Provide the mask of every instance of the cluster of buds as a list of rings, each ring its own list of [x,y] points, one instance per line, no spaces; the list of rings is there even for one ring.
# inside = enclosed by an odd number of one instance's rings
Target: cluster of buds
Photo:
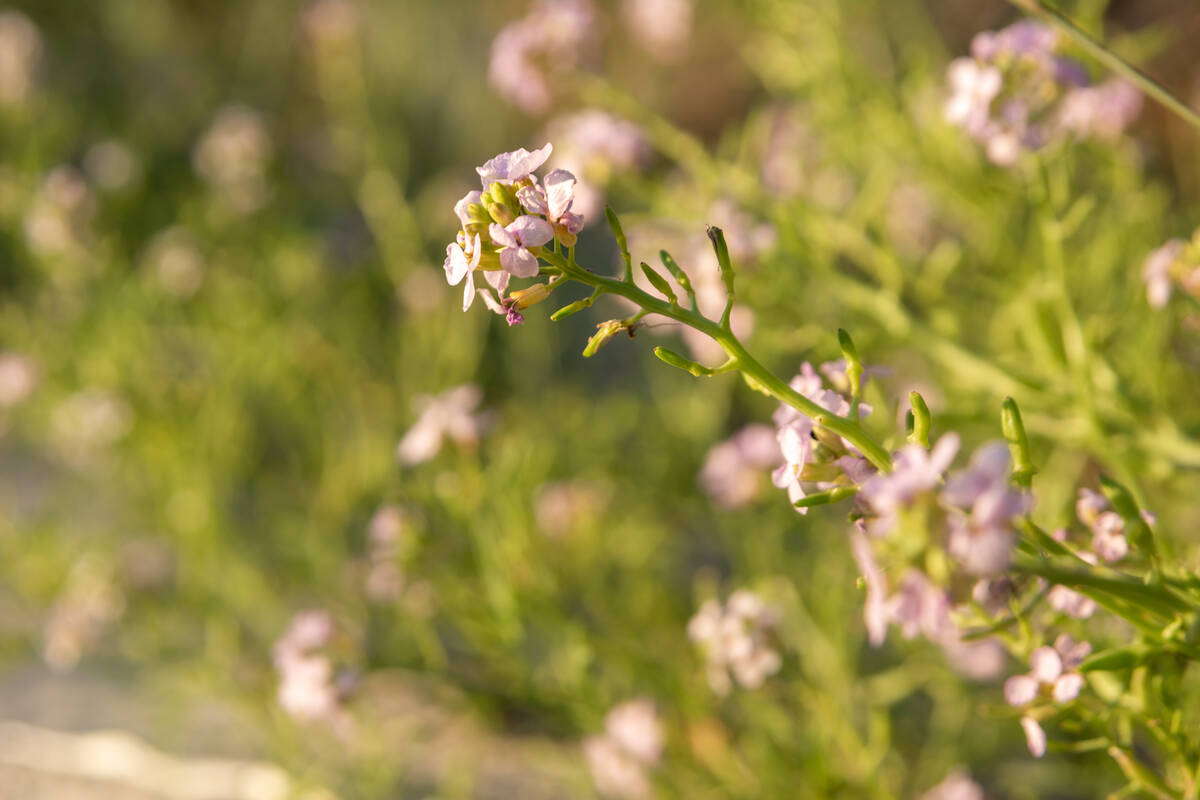
[[[1056,54],[1060,43],[1056,30],[1025,19],[997,32],[981,32],[972,41],[971,56],[956,59],[949,65],[947,76],[952,93],[945,106],[945,118],[985,147],[989,160],[1001,166],[1013,165],[1025,150],[1036,150],[1056,138],[1069,133],[1079,137],[1116,138],[1140,113],[1142,98],[1137,88],[1116,79],[1091,87],[1087,73],[1080,63]]]
[[[1175,288],[1196,299],[1200,299],[1200,229],[1190,241],[1178,238],[1170,239],[1148,256],[1143,264],[1143,279],[1146,283],[1147,299],[1152,308],[1161,308],[1165,306]]]
[[[689,622],[687,630],[690,639],[702,648],[706,659],[706,672],[710,686],[719,695],[728,695],[734,680],[745,689],[758,689],[767,677],[778,671],[781,665],[781,657],[770,643],[778,620],[778,614],[756,594],[746,590],[739,590],[732,593],[724,606],[716,599],[707,600]]]
[[[482,191],[471,191],[457,202],[454,209],[462,226],[454,242],[447,247],[444,267],[449,285],[464,283],[463,309],[468,311],[478,294],[489,309],[505,317],[511,326],[523,322],[522,310],[549,297],[552,286],[538,282],[523,290],[508,291],[510,278],[533,278],[539,274],[539,258],[543,247],[554,241],[568,248],[573,247],[584,223],[583,217],[572,210],[576,180],[570,172],[555,169],[540,182],[534,172],[546,162],[553,149],[548,142],[543,148],[532,152],[522,149],[498,155],[477,169],[482,182]],[[476,287],[474,274],[480,270],[493,291]]]

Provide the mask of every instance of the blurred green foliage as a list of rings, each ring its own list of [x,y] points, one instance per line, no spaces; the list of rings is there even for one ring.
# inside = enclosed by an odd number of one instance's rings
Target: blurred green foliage
[[[32,0],[17,4],[43,33],[41,68],[27,102],[0,109],[0,345],[37,365],[32,397],[4,413],[0,652],[14,670],[45,650],[44,627],[86,571],[121,598],[76,668],[109,671],[146,686],[147,702],[193,704],[210,695],[252,710],[255,747],[343,797],[498,796],[456,769],[422,771],[425,733],[395,739],[374,675],[393,675],[443,693],[507,740],[545,742],[563,768],[531,776],[526,796],[591,796],[577,744],[616,702],[643,695],[656,701],[667,729],[667,754],[654,783],[665,797],[915,797],[963,763],[995,798],[1095,797],[1117,774],[1107,760],[1064,755],[1031,762],[996,687],[954,677],[934,647],[894,639],[880,652],[866,648],[843,511],[820,509],[800,518],[772,491],[742,510],[717,510],[695,484],[707,449],[746,422],[768,420],[773,406],[731,378],[697,380],[650,359],[644,338],[674,337],[670,328],[612,342],[589,362],[577,356],[594,324],[619,312],[600,306],[553,325],[537,306],[518,329],[482,313],[462,314],[438,270],[456,199],[476,183],[472,167],[499,151],[539,144],[537,124],[504,107],[485,84],[489,37],[524,8],[516,2],[366,2],[353,37],[322,51],[300,25],[303,3],[278,1]],[[953,427],[976,441],[998,437],[1001,397],[1020,401],[1038,467],[1039,515],[1049,526],[1067,521],[1076,491],[1102,468],[1129,483],[1180,545],[1196,530],[1200,439],[1195,318],[1182,305],[1152,314],[1139,275],[1145,254],[1195,221],[1170,180],[1172,163],[1195,164],[1194,138],[1167,154],[1138,140],[1056,147],[1010,171],[993,167],[941,117],[943,67],[969,37],[956,5],[901,0],[700,2],[692,48],[679,66],[652,67],[621,34],[615,15],[596,65],[612,82],[586,99],[626,110],[650,131],[661,112],[698,139],[650,138],[658,154],[644,173],[617,175],[608,200],[639,226],[692,235],[722,198],[775,229],[776,244],[739,273],[739,302],[757,314],[752,350],[781,373],[838,356],[836,328],[850,329],[866,363],[889,365],[892,375],[870,384],[871,428],[899,445],[908,390],[920,386],[934,413],[934,437]],[[344,659],[364,675],[353,741],[289,721],[275,706],[271,647],[297,609],[330,608],[347,634]],[[753,587],[779,609],[783,668],[762,690],[714,697],[684,627],[703,599]],[[219,111],[233,104],[259,112],[270,143],[261,206],[247,213],[196,173],[194,150]],[[415,419],[414,397],[476,381],[496,422],[474,449],[448,446],[428,465],[399,467],[394,445]],[[386,502],[406,510],[409,542],[396,557],[405,580],[397,600],[373,603],[363,592],[369,519]],[[794,192],[770,194],[762,169],[773,130],[786,123],[797,133]],[[94,145],[118,141],[133,161],[128,181],[107,189]],[[603,224],[584,232],[579,261],[602,269],[616,260]],[[550,491],[570,499],[568,519],[548,526],[536,508]],[[86,197],[31,233],[31,214],[80,190]],[[634,258],[650,260],[663,242],[634,238]],[[163,267],[162,248],[175,241],[184,267]],[[47,189],[47,176],[66,165],[69,186]],[[1147,141],[1175,135],[1148,123]]]

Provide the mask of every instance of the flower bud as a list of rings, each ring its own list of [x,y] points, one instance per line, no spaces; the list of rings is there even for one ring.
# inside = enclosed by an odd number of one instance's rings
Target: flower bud
[[[560,243],[566,247],[574,247],[577,242],[577,234],[570,232],[562,223],[554,226],[555,235]]]
[[[516,218],[516,216],[507,205],[499,203],[492,203],[487,206],[487,210],[493,220],[502,226],[506,226],[512,223]]]
[[[626,328],[624,320],[613,319],[597,324],[598,332],[589,338],[587,345],[583,352],[584,357],[591,357],[601,347],[618,333]]]
[[[486,206],[481,203],[471,203],[467,208],[468,218],[472,224],[490,225],[490,223],[494,221],[489,214]]]
[[[513,291],[509,292],[509,299],[513,301],[513,305],[517,310],[522,310],[540,302],[546,299],[550,295],[550,291],[545,283],[536,283],[526,289]]]

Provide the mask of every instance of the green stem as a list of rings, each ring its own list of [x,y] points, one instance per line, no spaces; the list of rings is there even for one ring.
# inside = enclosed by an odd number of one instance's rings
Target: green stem
[[[1079,46],[1111,70],[1137,86],[1148,95],[1195,128],[1200,129],[1200,115],[1174,96],[1151,77],[1113,52],[1103,43],[1092,37],[1045,0],[1009,0],[1013,5],[1045,21],[1069,37]]]
[[[794,408],[844,439],[856,448],[880,471],[887,472],[891,470],[891,461],[888,451],[870,437],[856,421],[834,415],[795,390],[756,360],[731,331],[698,313],[654,297],[632,284],[599,275],[572,264],[558,254],[544,252],[542,258],[562,271],[565,277],[587,285],[628,299],[648,313],[660,314],[695,329],[716,341],[735,363],[736,368],[775,398]]]

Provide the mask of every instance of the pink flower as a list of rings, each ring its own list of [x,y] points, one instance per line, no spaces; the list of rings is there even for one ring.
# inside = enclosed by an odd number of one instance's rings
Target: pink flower
[[[521,188],[517,193],[518,198],[524,207],[532,213],[545,215],[548,222],[555,226],[561,226],[568,234],[578,234],[584,226],[583,216],[571,212],[576,182],[575,176],[565,170],[557,169],[545,176],[543,186],[532,185]]]
[[[865,534],[865,526],[860,524],[851,535],[851,543],[853,556],[865,583],[867,592],[864,607],[864,620],[870,644],[878,648],[885,641],[890,618],[887,602],[887,586],[885,577],[875,560],[870,541]]]
[[[539,114],[547,110],[552,102],[552,88],[556,79],[570,72],[578,61],[580,52],[594,26],[594,11],[589,0],[539,0],[525,17],[510,24],[500,31],[492,45],[488,74],[489,82],[503,97],[528,113]]]
[[[1042,687],[1049,687],[1051,696],[1056,703],[1070,702],[1078,696],[1084,684],[1083,676],[1075,670],[1091,652],[1091,645],[1086,642],[1078,642],[1064,633],[1057,638],[1053,647],[1042,646],[1034,650],[1030,657],[1031,671],[1027,674],[1010,677],[1005,684],[1004,690],[1006,702],[1013,706],[1027,706],[1037,699]]]
[[[468,238],[463,232],[459,232],[457,241],[447,246],[444,269],[448,283],[453,286],[468,278],[464,288],[463,311],[469,310],[474,299],[475,291],[473,273],[479,266],[481,255],[481,241],[478,233]]]
[[[687,632],[690,639],[702,648],[706,661],[706,674],[712,690],[721,696],[727,694],[735,681],[742,687],[753,690],[762,686],[766,678],[778,671],[782,663],[780,655],[770,644],[771,633],[777,622],[777,613],[765,604],[759,596],[747,590],[737,590],[730,595],[725,606],[715,599],[707,600],[688,623]]]
[[[1154,308],[1161,308],[1166,305],[1172,292],[1173,277],[1172,273],[1184,254],[1187,243],[1181,239],[1175,238],[1169,240],[1149,255],[1143,264],[1143,279],[1146,283],[1148,303]]]
[[[1078,88],[1071,89],[1064,98],[1058,114],[1058,124],[1064,129],[1082,137],[1093,136],[1104,141],[1114,141],[1139,115],[1143,102],[1141,92],[1131,84],[1119,79],[1113,79],[1094,87]]]
[[[500,262],[505,271],[515,277],[524,278],[535,277],[538,273],[538,258],[528,248],[539,247],[554,239],[554,230],[546,220],[530,215],[522,215],[507,226],[491,223],[489,230],[493,243],[500,247]]]
[[[781,461],[781,450],[774,431],[768,425],[754,424],[743,428],[732,437],[716,445],[708,451],[699,478],[700,485],[716,505],[723,508],[735,508],[746,504],[757,496],[763,470],[775,467]]]
[[[951,62],[946,73],[952,93],[945,106],[944,114],[947,121],[961,128],[973,136],[977,136],[985,130],[991,111],[991,104],[1002,88],[1002,76],[998,69],[980,64],[971,58],[958,58]]]
[[[444,439],[448,438],[460,445],[472,445],[477,441],[485,426],[486,416],[472,413],[482,400],[482,391],[472,383],[450,389],[437,397],[419,396],[416,401],[422,410],[416,422],[400,441],[397,450],[397,458],[405,465],[415,465],[432,459],[441,449]]]
[[[664,736],[654,705],[648,700],[640,699],[623,703],[613,708],[604,719],[604,734],[587,738],[583,744],[584,754],[596,786],[601,794],[609,797],[640,798],[650,795],[650,787],[645,768],[654,766],[661,758]]]
[[[982,446],[973,456],[968,469],[951,477],[941,495],[942,503],[957,508],[970,506],[969,516],[952,511],[948,549],[972,575],[987,575],[998,573],[1008,565],[1016,538],[1011,519],[1026,512],[1029,506],[1029,497],[1012,489],[1008,482],[1010,459],[1007,445],[1002,441]]]
[[[1115,512],[1106,511],[1099,514],[1092,528],[1093,532],[1092,548],[1105,562],[1114,562],[1123,559],[1128,551],[1128,543],[1123,533],[1125,525],[1123,518]]]
[[[548,159],[553,149],[552,144],[548,143],[540,149],[530,152],[523,148],[499,154],[475,169],[481,178],[483,189],[487,190],[495,182],[507,185],[526,179]]]
[[[957,434],[948,433],[943,436],[930,451],[917,444],[906,445],[894,457],[892,473],[880,473],[862,485],[859,495],[876,513],[884,517],[892,516],[901,508],[909,506],[921,495],[934,490],[941,481],[942,475],[953,460],[961,442]]]

